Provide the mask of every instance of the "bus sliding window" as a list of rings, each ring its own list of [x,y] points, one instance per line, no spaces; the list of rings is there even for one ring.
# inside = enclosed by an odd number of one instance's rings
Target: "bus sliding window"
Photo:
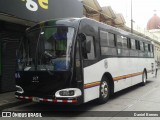
[[[85,40],[82,44],[82,54],[84,59],[92,60],[95,59],[95,46],[93,36],[86,36],[86,42]],[[91,47],[90,52],[86,51],[86,47],[85,49],[86,46],[85,46],[89,41],[91,43]],[[87,43],[84,43],[85,42]]]

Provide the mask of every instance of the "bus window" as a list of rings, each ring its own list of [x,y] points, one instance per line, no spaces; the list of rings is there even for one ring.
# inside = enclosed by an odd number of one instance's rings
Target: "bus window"
[[[123,48],[128,48],[127,43],[127,37],[123,37]]]
[[[101,47],[104,47],[109,46],[114,47],[115,45],[115,38],[114,34],[104,31],[101,30],[100,33],[100,39]]]
[[[110,33],[108,33],[108,37],[109,45],[110,46],[114,47],[115,45],[115,38],[114,34]]]
[[[140,50],[143,51],[144,51],[144,42],[140,41]]]
[[[145,43],[145,51],[148,51],[148,45],[149,44]]]
[[[140,50],[140,41],[136,40],[135,39],[136,46],[136,50]]]
[[[91,44],[91,49],[89,53],[87,52],[89,51],[83,50],[86,48],[82,47],[83,54],[82,52],[82,54],[84,59],[89,59],[90,60],[95,59],[95,46],[93,36],[86,36],[86,41],[83,42],[87,42],[83,44],[86,44],[90,42]]]
[[[152,45],[148,44],[148,51],[151,52],[151,46]]]
[[[129,38],[127,38],[127,45],[130,50],[131,48],[131,39]]]
[[[152,58],[154,56],[153,51],[154,53],[153,46],[154,45],[151,45],[151,56]]]
[[[133,39],[131,39],[131,47],[132,49],[136,49],[135,40]]]
[[[107,39],[108,33],[104,31],[101,30],[100,33],[100,43],[101,47],[103,47],[108,46],[108,42]]]
[[[122,42],[123,38],[122,37],[124,36],[121,36],[117,35],[117,46],[120,48],[122,48]]]
[[[152,57],[152,45],[150,44],[148,44],[148,49],[149,53],[148,51],[148,57]]]

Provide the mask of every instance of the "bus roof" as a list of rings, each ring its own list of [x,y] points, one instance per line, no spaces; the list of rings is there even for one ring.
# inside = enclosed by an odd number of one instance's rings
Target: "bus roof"
[[[129,37],[133,39],[140,40],[144,40],[150,42],[152,41],[149,39],[144,38],[144,37],[136,35],[118,28],[111,26],[101,22],[97,21],[96,20],[85,17],[81,17],[83,18],[65,18],[53,19],[45,21],[43,21],[28,29],[27,28],[27,32],[28,30],[40,28],[46,26],[63,26],[63,25],[67,26],[71,26],[77,28],[79,27],[80,22],[87,21],[88,21],[87,24],[90,24],[90,22],[94,22],[95,26],[97,26],[105,29],[105,28],[111,31],[112,32],[117,33],[115,34],[123,35],[127,37]]]

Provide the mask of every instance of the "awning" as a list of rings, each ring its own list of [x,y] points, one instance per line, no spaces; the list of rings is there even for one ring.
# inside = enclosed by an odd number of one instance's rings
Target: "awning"
[[[104,6],[106,7],[102,7],[102,16],[103,14],[104,18],[109,19],[115,19],[116,17],[115,13],[111,7],[109,6]]]
[[[97,0],[84,0],[83,1],[82,0],[84,7],[86,10],[86,12],[91,13],[96,13],[102,10]]]
[[[116,13],[116,18],[114,20],[115,25],[124,25],[126,23],[124,18],[122,14],[118,13],[117,15]]]

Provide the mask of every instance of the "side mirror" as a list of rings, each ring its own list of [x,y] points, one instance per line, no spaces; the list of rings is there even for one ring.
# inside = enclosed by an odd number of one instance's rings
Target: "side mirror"
[[[86,35],[83,33],[82,33],[78,34],[78,35],[81,41],[85,41],[86,39]]]
[[[90,53],[91,49],[91,41],[88,39],[87,38],[85,34],[83,33],[81,33],[78,35],[82,43],[82,48],[84,49],[85,53]]]

